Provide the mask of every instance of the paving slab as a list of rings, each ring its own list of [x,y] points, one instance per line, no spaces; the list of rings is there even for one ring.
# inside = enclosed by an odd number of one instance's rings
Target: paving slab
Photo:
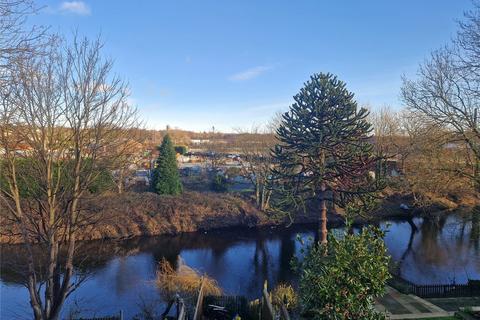
[[[395,315],[391,315],[387,318],[392,320],[411,319],[421,319],[436,318],[436,319],[449,316],[453,316],[454,314],[453,312],[449,313],[441,312],[442,313],[439,312],[435,313],[419,313],[415,314]]]
[[[386,312],[389,319],[407,319],[430,318],[452,316],[453,312],[446,311],[437,305],[431,302],[414,295],[409,295],[401,293],[391,287],[387,287],[385,295],[376,301],[376,309],[382,312]]]
[[[458,308],[465,307],[469,307],[480,306],[480,297],[461,297],[457,298],[432,298],[426,299],[431,303],[447,311],[456,311],[460,309]]]

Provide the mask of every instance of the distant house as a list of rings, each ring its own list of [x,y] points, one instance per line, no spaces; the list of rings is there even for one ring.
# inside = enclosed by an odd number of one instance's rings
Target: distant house
[[[17,144],[9,146],[10,150],[13,150],[17,155],[22,156],[28,156],[32,154],[33,150],[33,149],[30,145],[23,143],[17,143]],[[5,155],[6,152],[4,148],[1,148],[0,151],[0,155]]]
[[[196,165],[198,166],[192,166],[180,168],[180,171],[181,175],[186,176],[196,176],[201,175],[203,169],[201,168],[203,167]]]
[[[381,173],[387,177],[394,178],[398,177],[402,175],[402,171],[399,165],[399,161],[396,159],[389,159],[384,162],[383,163],[382,170],[384,171]],[[373,169],[368,172],[370,177],[374,179],[376,178],[376,172],[378,171]]]
[[[196,145],[204,144],[206,143],[210,143],[210,140],[208,139],[192,139],[190,140],[191,144]]]
[[[151,185],[150,184],[150,170],[136,170],[136,171],[133,178],[133,182],[147,186]]]
[[[186,155],[177,154],[177,157],[176,158],[178,163],[186,163],[190,162],[190,156]]]
[[[394,159],[390,160],[387,160],[385,166],[387,176],[394,177],[399,177],[401,174],[401,170],[400,170],[398,161]]]
[[[402,172],[399,165],[399,161],[395,159],[387,159],[383,164],[383,174],[384,174],[388,177],[393,177],[393,178],[401,176]],[[370,174],[374,179],[375,177],[375,172],[371,171],[370,170]]]

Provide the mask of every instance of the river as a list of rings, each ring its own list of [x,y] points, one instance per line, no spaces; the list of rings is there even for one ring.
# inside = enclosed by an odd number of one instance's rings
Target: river
[[[298,253],[301,246],[297,238],[313,237],[316,228],[310,224],[286,228],[242,229],[219,230],[214,232],[131,239],[123,241],[99,241],[84,243],[83,250],[94,254],[77,265],[78,273],[89,277],[69,299],[62,315],[66,318],[70,311],[81,311],[81,315],[109,315],[123,310],[127,320],[140,311],[141,306],[151,305],[161,312],[163,305],[154,283],[157,264],[163,257],[176,264],[180,258],[189,266],[206,273],[216,279],[226,293],[234,295],[245,295],[251,298],[258,297],[265,279],[272,286],[280,282],[294,282],[297,278],[290,266],[291,258]],[[480,279],[480,223],[467,215],[453,214],[439,218],[429,219],[415,218],[411,221],[395,220],[381,222],[381,227],[388,230],[385,241],[393,260],[398,263],[400,272],[403,277],[417,284],[438,283],[464,283],[469,279]],[[21,285],[21,279],[7,262],[20,260],[18,247],[3,245],[2,250],[2,267],[0,277],[0,319],[31,319],[26,288]]]

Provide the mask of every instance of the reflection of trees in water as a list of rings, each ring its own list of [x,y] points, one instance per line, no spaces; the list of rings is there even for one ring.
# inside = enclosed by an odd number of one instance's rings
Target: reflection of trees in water
[[[142,279],[142,275],[140,271],[140,266],[136,263],[137,261],[128,259],[128,257],[124,256],[115,260],[115,269],[112,273],[110,278],[105,279],[106,286],[112,288],[118,296],[128,292],[136,287]]]
[[[251,265],[249,270],[245,270],[245,274],[241,275],[242,281],[246,281],[246,288],[247,295],[251,295],[255,296],[259,295],[264,281],[266,280],[270,280],[270,276],[273,272],[272,268],[276,267],[272,263],[271,258],[271,254],[268,247],[268,240],[272,239],[272,234],[260,234],[255,237],[254,242],[254,249],[253,256],[250,261],[251,261]],[[247,280],[246,277],[250,277]]]
[[[258,292],[264,280],[268,279],[272,286],[278,282],[290,282],[296,278],[290,267],[290,261],[295,252],[295,233],[312,232],[313,226],[306,227],[292,227],[287,230],[278,229],[258,230],[240,229],[224,230],[216,232],[187,234],[175,236],[137,238],[121,241],[110,240],[81,242],[79,246],[79,256],[74,263],[76,272],[84,275],[93,274],[105,268],[113,258],[118,258],[117,278],[119,285],[126,281],[121,274],[135,274],[134,263],[128,264],[129,260],[120,258],[141,253],[148,253],[147,259],[151,259],[151,270],[156,270],[158,262],[164,257],[175,266],[179,255],[185,250],[193,250],[204,249],[212,254],[196,265],[210,265],[215,267],[211,272],[212,276],[228,274],[228,266],[224,260],[226,252],[237,246],[254,248],[253,256],[249,253],[248,270],[242,271],[241,286],[249,292]],[[440,267],[459,271],[467,263],[477,269],[480,274],[480,212],[464,218],[453,216],[447,221],[447,216],[426,218],[422,220],[408,221],[411,233],[402,235],[408,242],[399,260],[399,270],[404,273],[409,266],[406,261],[411,261],[420,272],[427,273]],[[7,283],[24,283],[22,267],[26,265],[26,255],[21,246],[9,245],[1,245],[2,259],[0,259],[0,279]],[[39,253],[44,249],[35,248]],[[120,286],[117,290],[123,290],[124,286]],[[472,254],[477,258],[472,260]]]
[[[273,237],[273,238],[278,245],[278,260],[274,262],[273,256],[268,247],[268,241],[272,240],[272,236],[268,237],[257,237],[255,241],[255,249],[252,264],[253,273],[248,287],[248,291],[259,296],[265,280],[269,280],[269,287],[281,282],[291,283],[295,276],[291,268],[290,263],[295,253],[295,234],[288,231],[286,232],[280,232]]]
[[[295,253],[295,243],[296,239],[290,234],[283,234],[280,240],[279,263],[278,261],[279,270],[277,279],[277,283],[283,282],[284,283],[291,283],[294,278],[294,273],[291,267],[291,261]]]
[[[410,234],[408,243],[406,248],[399,260],[397,265],[398,271],[398,275],[401,276],[402,270],[402,266],[404,262],[407,257],[412,251],[414,238],[418,231],[418,229],[414,222],[412,218],[409,218],[407,221],[410,227]]]
[[[448,274],[449,282],[454,280],[455,273],[457,264],[456,262],[456,258],[452,258],[452,245],[455,246],[452,241],[452,239],[445,239],[443,235],[446,226],[447,216],[443,215],[441,216],[429,216],[424,218],[419,228],[420,234],[416,243],[415,248],[412,249],[411,256],[414,263],[414,268],[418,270],[421,274],[428,275],[429,278],[434,277],[444,278],[447,275],[438,272],[438,267],[450,270]],[[447,282],[443,278],[442,282]]]
[[[446,250],[448,246],[447,244],[439,244],[439,240],[441,239],[441,234],[445,225],[446,217],[442,216],[436,216],[432,217],[425,217],[420,226],[420,232],[421,236],[418,243],[414,256],[415,260],[422,264],[438,264],[444,262],[448,257]]]
[[[116,286],[114,290],[118,293],[128,290],[128,286],[136,281],[140,272],[146,272],[134,264],[139,262],[126,257],[143,253],[148,253],[147,260],[151,259],[151,270],[156,270],[158,263],[164,258],[176,267],[178,256],[185,250],[193,250],[204,249],[212,253],[205,261],[200,261],[200,264],[215,266],[214,270],[210,270],[212,276],[221,276],[223,272],[229,272],[228,267],[223,260],[226,252],[237,246],[241,247],[254,245],[255,250],[246,270],[240,274],[242,287],[249,292],[260,292],[264,280],[268,279],[273,286],[276,281],[289,281],[293,276],[290,270],[290,262],[295,250],[295,232],[311,231],[311,227],[303,227],[296,228],[269,230],[253,230],[244,229],[224,230],[217,232],[187,234],[174,236],[135,238],[122,241],[116,241],[110,240],[81,242],[79,249],[89,254],[83,259],[78,259],[75,263],[75,270],[84,274],[93,274],[104,271],[109,263],[112,263],[109,278],[104,280],[113,282]],[[2,246],[2,258],[0,264],[1,272],[0,276],[3,282],[21,283],[22,281],[15,271],[17,265],[26,265],[26,256],[22,251],[20,246]],[[269,245],[273,245],[275,251],[269,252]],[[9,261],[15,261],[15,267],[6,263]],[[278,249],[278,261],[272,261],[276,255]]]
[[[73,262],[75,269],[74,277],[77,277],[77,282],[81,279],[86,278],[96,269],[104,267],[111,258],[117,254],[117,250],[113,250],[106,246],[104,241],[96,241],[94,246],[89,242],[79,242],[76,249],[76,255]],[[7,283],[25,284],[27,271],[27,264],[28,256],[26,249],[23,245],[1,245],[0,247],[2,258],[0,261],[0,279]],[[48,258],[45,254],[45,247],[40,245],[32,246],[33,256],[38,269],[37,276],[45,275],[42,271],[46,269],[48,262]],[[36,279],[41,282],[46,279]],[[64,272],[61,269],[59,276]]]
[[[419,272],[432,277],[437,277],[444,282],[449,281],[455,281],[458,276],[464,277],[465,276],[469,277],[468,270],[475,262],[475,258],[472,260],[473,255],[478,257],[478,235],[476,235],[474,229],[478,229],[478,222],[473,221],[476,217],[469,215],[458,215],[443,215],[426,217],[422,221],[419,227],[419,237],[414,238],[419,241],[414,241],[413,228],[411,228],[410,240],[405,251],[399,260],[400,264],[407,260],[407,256],[411,257],[413,261],[413,265]],[[401,270],[405,272],[406,266]]]
[[[253,267],[256,275],[259,275],[261,278],[268,279],[268,271],[269,255],[265,239],[257,238],[255,241],[255,248],[253,262]]]
[[[471,227],[470,236],[470,240],[477,255],[479,254],[480,246],[480,206],[476,206],[472,211]]]

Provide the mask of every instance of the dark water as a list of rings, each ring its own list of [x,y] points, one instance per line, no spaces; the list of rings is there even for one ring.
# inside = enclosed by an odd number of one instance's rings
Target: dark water
[[[93,242],[84,244],[86,251],[95,252],[95,257],[84,262],[80,269],[91,276],[69,299],[64,312],[80,309],[83,315],[97,315],[113,314],[122,309],[129,319],[138,312],[141,304],[153,304],[157,310],[162,310],[163,306],[154,283],[157,263],[163,258],[175,263],[180,256],[187,265],[206,273],[217,280],[226,293],[258,297],[264,280],[268,280],[272,286],[277,283],[295,281],[296,277],[290,267],[291,258],[301,248],[296,235],[306,238],[314,235],[315,226],[298,226],[285,229],[280,228],[257,230],[237,229],[177,236],[134,239],[120,242]],[[427,220],[417,218],[412,221],[389,221],[382,223],[382,227],[390,226],[385,241],[394,260],[399,263],[400,272],[404,278],[416,283],[464,283],[470,278],[480,279],[480,223],[467,216],[451,215],[447,217]],[[0,278],[0,319],[31,319],[29,308],[27,292],[17,274],[5,262],[20,259],[17,247],[2,246],[2,268]]]

